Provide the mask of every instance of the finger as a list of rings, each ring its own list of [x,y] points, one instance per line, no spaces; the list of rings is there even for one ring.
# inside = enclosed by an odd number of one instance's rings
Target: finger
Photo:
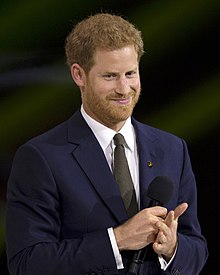
[[[172,209],[168,214],[165,220],[166,225],[169,227],[170,227],[172,222],[174,219],[174,212]]]
[[[157,236],[156,242],[162,244],[166,243],[167,242],[167,238],[166,237],[162,231],[160,231]]]
[[[178,220],[179,217],[185,212],[188,207],[188,204],[184,202],[184,203],[181,204],[176,207],[174,211],[174,219],[177,220]]]
[[[159,206],[153,206],[155,207],[146,208],[147,211],[150,211],[150,214],[158,217],[163,217],[165,218],[167,214],[167,209],[163,207]]]
[[[159,255],[163,253],[162,252],[164,249],[164,244],[158,243],[160,242],[155,241],[153,244],[153,248],[155,252]]]
[[[162,234],[166,235],[169,234],[170,229],[169,229],[168,225],[164,222],[159,221],[156,223],[157,229],[158,227],[159,233],[157,234]]]

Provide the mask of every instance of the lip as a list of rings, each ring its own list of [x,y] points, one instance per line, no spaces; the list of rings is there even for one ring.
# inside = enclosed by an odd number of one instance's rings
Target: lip
[[[125,98],[113,99],[114,101],[122,105],[126,105],[130,104],[131,100],[131,97],[127,97],[129,98]]]

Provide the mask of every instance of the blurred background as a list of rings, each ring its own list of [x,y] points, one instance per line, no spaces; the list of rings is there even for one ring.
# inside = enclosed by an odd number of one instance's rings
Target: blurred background
[[[134,112],[135,117],[141,121],[183,137],[187,142],[194,171],[197,179],[198,197],[198,213],[203,233],[207,239],[210,253],[208,261],[201,274],[211,275],[218,268],[219,246],[217,246],[218,240],[219,191],[220,179],[218,172],[220,161],[219,149],[220,127],[220,47],[219,39],[220,31],[220,0],[147,0],[143,1],[115,0],[98,0],[88,1],[64,0],[60,1],[44,0],[33,1],[25,0],[1,0],[0,5],[0,271],[1,275],[7,275],[5,247],[5,215],[7,182],[14,154],[17,148],[26,141],[65,120],[80,106],[80,97],[79,92],[74,85],[67,67],[64,54],[64,42],[67,35],[75,23],[87,16],[102,11],[115,13],[123,16],[135,24],[142,31],[145,45],[145,54],[141,62],[142,97]]]

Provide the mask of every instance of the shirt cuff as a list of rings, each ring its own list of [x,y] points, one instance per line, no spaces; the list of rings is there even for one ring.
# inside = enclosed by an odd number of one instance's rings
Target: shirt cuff
[[[162,270],[166,271],[169,266],[172,262],[176,254],[177,250],[177,245],[176,248],[172,257],[169,261],[168,263],[162,256],[158,256],[158,261],[159,259],[160,265]]]
[[[124,268],[122,258],[119,250],[117,244],[113,230],[113,228],[108,228],[108,233],[112,247],[116,263],[117,267],[117,269],[122,269]]]

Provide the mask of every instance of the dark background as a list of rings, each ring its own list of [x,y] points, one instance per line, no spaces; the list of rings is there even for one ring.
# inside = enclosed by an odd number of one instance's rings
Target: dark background
[[[60,1],[44,0],[33,1],[25,0],[1,0],[0,5],[0,274],[7,275],[5,251],[5,211],[7,180],[9,175],[13,157],[17,147],[32,137],[41,133],[69,117],[80,105],[80,96],[70,77],[68,69],[65,63],[64,50],[64,41],[74,22],[78,21],[91,14],[102,11],[113,12],[123,16],[131,21],[142,31],[145,45],[145,54],[141,62],[142,95],[134,114],[136,118],[151,125],[173,133],[184,138],[187,142],[194,171],[197,179],[198,197],[198,213],[203,233],[207,238],[210,255],[208,261],[201,274],[210,275],[218,268],[219,246],[218,238],[219,196],[219,188],[220,180],[218,171],[219,167],[220,111],[220,46],[219,41],[220,21],[219,17],[220,7],[220,0],[154,0],[136,1],[108,0],[84,1],[64,0]]]

